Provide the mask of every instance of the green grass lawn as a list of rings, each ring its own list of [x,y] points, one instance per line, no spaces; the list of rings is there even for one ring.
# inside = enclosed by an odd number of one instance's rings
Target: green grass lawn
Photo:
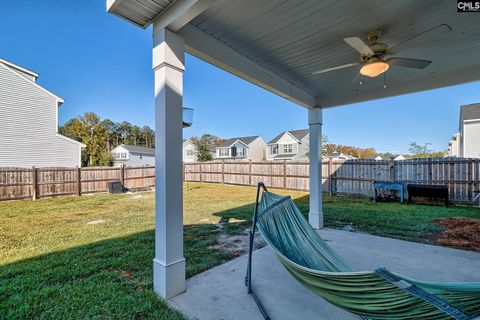
[[[152,265],[154,239],[153,192],[117,195],[102,194],[80,197],[64,197],[31,201],[0,202],[0,319],[183,319],[181,315],[170,308],[152,292]],[[187,277],[191,276],[233,258],[235,253],[216,248],[220,236],[231,235],[242,235],[249,226],[255,194],[255,188],[195,183],[190,183],[184,187],[184,221],[185,255],[187,262]],[[356,230],[384,236],[429,243],[439,227],[432,223],[432,219],[459,216],[480,219],[480,209],[463,207],[409,206],[392,203],[371,203],[368,199],[342,196],[324,197],[325,224],[330,227],[343,228],[347,225]],[[308,197],[306,193],[281,190],[275,192],[292,195],[303,212],[308,212]]]

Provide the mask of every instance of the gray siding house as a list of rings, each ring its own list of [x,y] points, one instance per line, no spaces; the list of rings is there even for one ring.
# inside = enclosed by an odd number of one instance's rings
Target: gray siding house
[[[0,167],[72,167],[81,166],[81,150],[85,145],[58,133],[58,107],[65,101],[37,83],[38,74],[0,58]]]
[[[132,145],[121,144],[113,149],[111,153],[115,160],[115,166],[127,166],[131,167],[140,166],[155,166],[155,149]]]
[[[475,104],[465,105],[461,106],[459,127],[460,139],[460,153],[461,157],[468,158],[480,158],[480,102]]]
[[[449,144],[446,156],[454,157],[473,158],[480,158],[480,103],[474,103],[476,104],[465,105],[461,106],[459,121],[459,132],[454,134],[449,142]]]
[[[298,161],[304,161],[308,160],[309,142],[309,129],[303,129],[299,130],[284,131],[268,142],[267,147],[267,155],[266,159],[275,161],[279,160]]]
[[[263,139],[259,136],[251,136],[247,137],[239,137],[227,139],[223,141],[220,145],[216,146],[216,152],[215,159],[221,160],[224,159],[247,160],[257,161],[261,161],[265,160],[265,151],[266,145]],[[234,156],[232,152],[234,148],[236,151],[236,156]]]

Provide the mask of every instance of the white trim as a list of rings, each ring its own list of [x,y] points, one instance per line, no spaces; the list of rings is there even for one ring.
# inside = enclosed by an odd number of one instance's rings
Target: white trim
[[[78,144],[80,147],[85,148],[86,148],[86,145],[83,143],[70,138],[63,135],[59,133],[56,133],[56,136],[61,138],[67,141]]]
[[[213,4],[217,0],[177,0],[169,6],[163,10],[153,19],[144,26],[148,27],[149,24],[154,23],[155,28],[165,28],[173,32],[176,32],[183,27]]]
[[[1,58],[0,57],[0,62],[1,62],[10,67],[18,70],[29,75],[30,75],[36,79],[38,78],[39,74],[33,71],[27,69],[16,64]]]
[[[32,84],[36,87],[55,98],[60,103],[64,103],[64,100],[56,95],[50,91],[41,86],[37,83],[23,76],[14,70],[6,64],[5,65],[2,61],[0,64],[0,66],[1,66],[14,74],[24,80]]]

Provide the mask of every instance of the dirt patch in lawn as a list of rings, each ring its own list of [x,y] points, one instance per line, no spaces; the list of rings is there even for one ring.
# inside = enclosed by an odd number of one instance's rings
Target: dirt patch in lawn
[[[479,252],[480,252],[480,220],[460,217],[452,217],[454,218],[437,219],[433,220],[434,223],[444,228],[444,230],[440,231],[437,236],[435,241],[439,244],[451,247]]]
[[[219,250],[223,252],[231,253],[237,257],[244,254],[248,252],[249,241],[248,230],[246,230],[243,234],[239,235],[233,235],[222,234],[218,237],[216,245],[209,247],[211,249]],[[257,249],[264,247],[266,244],[264,240],[261,235],[257,232],[254,239],[254,248]]]

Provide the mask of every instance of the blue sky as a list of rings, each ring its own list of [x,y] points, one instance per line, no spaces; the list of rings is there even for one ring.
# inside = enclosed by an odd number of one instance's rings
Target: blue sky
[[[153,74],[151,68],[151,29],[143,30],[105,12],[104,0],[67,1],[63,0],[0,0],[0,57],[40,73],[39,83],[63,98],[66,103],[60,108],[59,117],[60,123],[88,111],[96,112],[103,118],[109,118],[115,121],[128,121],[139,126],[148,125],[153,127]],[[353,145],[361,147],[374,147],[380,151],[407,152],[409,141],[430,142],[433,149],[440,150],[446,149],[449,138],[458,128],[459,107],[463,104],[480,102],[480,82],[324,110],[324,132],[332,143]],[[192,128],[184,130],[184,137],[209,133],[224,137],[261,134],[267,141],[283,130],[307,128],[307,114],[306,110],[191,56],[187,56],[184,83],[184,105],[195,108],[194,123]]]

